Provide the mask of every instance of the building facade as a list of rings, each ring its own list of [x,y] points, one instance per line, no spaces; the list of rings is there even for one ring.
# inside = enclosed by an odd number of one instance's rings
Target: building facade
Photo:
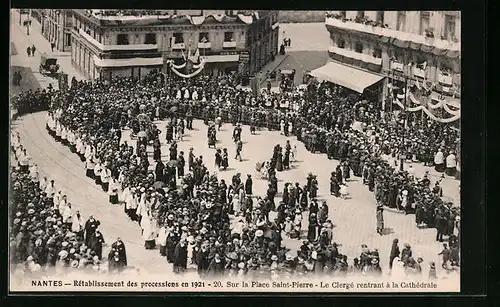
[[[279,13],[279,21],[282,23],[321,23],[325,21],[325,11],[313,11],[315,10],[307,11],[296,11],[284,10],[286,11],[281,10]]]
[[[73,24],[72,10],[64,9],[32,9],[32,16],[38,20],[41,25],[41,31],[43,36],[51,43],[55,43],[55,50],[66,52],[71,51],[71,32]]]
[[[89,10],[73,10],[72,49],[72,63],[84,74],[91,79],[103,77],[108,78],[113,75],[128,76],[139,79],[154,69],[166,70],[168,61],[181,62],[189,54],[198,53],[205,63],[204,73],[217,73],[238,70],[251,73],[265,65],[278,50],[278,38],[279,28],[276,11],[248,12],[196,10],[172,10],[138,13]]]
[[[461,82],[460,35],[461,31],[460,12],[451,11],[333,11],[328,13],[325,21],[326,27],[330,34],[330,41],[329,56],[331,61],[347,65],[374,74],[384,77],[384,98],[389,84],[402,88],[405,81],[410,84],[423,85],[439,93],[459,99]]]

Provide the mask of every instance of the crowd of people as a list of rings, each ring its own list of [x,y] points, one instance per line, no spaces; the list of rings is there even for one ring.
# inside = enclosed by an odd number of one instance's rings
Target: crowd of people
[[[238,173],[227,183],[208,171],[202,156],[196,157],[193,148],[189,153],[186,174],[184,152],[177,152],[177,142],[181,140],[184,129],[192,129],[192,118],[201,118],[207,123],[216,121],[284,131],[296,136],[310,151],[327,153],[329,158],[340,160],[342,166],[332,174],[332,194],[338,195],[337,186],[351,175],[361,177],[370,190],[375,192],[379,209],[385,206],[401,208],[416,215],[417,224],[437,228],[437,240],[442,240],[444,235],[454,238],[455,217],[459,215],[455,207],[442,201],[437,187],[431,189],[428,179],[419,180],[406,171],[398,173],[381,154],[401,155],[427,162],[436,148],[452,150],[456,135],[449,127],[432,123],[423,128],[413,121],[406,130],[408,140],[423,140],[402,145],[398,136],[403,127],[388,120],[369,103],[350,101],[343,89],[325,84],[311,87],[306,95],[292,94],[254,97],[251,93],[236,89],[237,79],[233,76],[210,77],[202,76],[192,79],[165,80],[161,75],[153,74],[139,81],[117,77],[110,81],[96,80],[92,83],[72,80],[71,88],[65,92],[51,91],[50,108],[47,119],[47,129],[52,136],[66,145],[85,162],[88,175],[108,193],[111,205],[122,203],[128,217],[140,224],[146,248],[152,249],[159,245],[160,254],[173,264],[174,272],[183,272],[191,265],[195,265],[200,275],[235,274],[271,275],[278,272],[343,274],[358,269],[366,274],[381,274],[379,251],[363,245],[360,257],[349,267],[346,256],[341,254],[332,234],[333,223],[328,218],[328,205],[317,201],[317,179],[311,173],[305,186],[288,184],[278,205],[274,202],[278,189],[275,172],[287,167],[292,151],[288,143],[284,149],[277,145],[270,160],[269,187],[265,196],[254,198],[250,175],[245,182]],[[308,211],[307,239],[295,254],[281,244],[283,235],[300,240],[302,215]],[[170,146],[169,162],[163,164],[160,145],[161,132],[149,119],[168,120],[166,139]],[[296,100],[300,107],[297,113],[277,108],[283,99]],[[137,140],[135,147],[122,141],[121,129],[129,127]],[[419,263],[410,256],[397,254],[391,261],[399,256],[405,268],[412,269]],[[151,167],[146,151],[147,146],[154,146],[155,167]],[[367,123],[366,131],[358,132],[350,128],[355,121]],[[415,144],[428,153],[425,157],[409,153]],[[273,221],[268,218],[272,210],[279,214]],[[221,165],[224,169],[224,153],[219,152]]]
[[[66,196],[61,189],[57,189],[53,180],[49,180],[39,174],[37,166],[23,147],[18,132],[12,132],[11,139],[12,165],[10,174],[12,190],[12,197],[10,238],[11,262],[14,272],[22,272],[35,273],[54,269],[57,273],[72,270],[77,270],[81,272],[111,271],[122,270],[126,265],[126,255],[124,245],[120,238],[111,245],[107,259],[108,268],[103,267],[103,249],[105,242],[99,226],[100,222],[91,215],[86,221],[80,212],[74,209]]]

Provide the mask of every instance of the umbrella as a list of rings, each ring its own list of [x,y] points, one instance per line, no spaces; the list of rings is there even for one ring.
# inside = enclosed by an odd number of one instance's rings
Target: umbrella
[[[176,160],[171,160],[166,163],[171,167],[177,167],[178,163],[178,161]]]
[[[136,135],[139,137],[147,137],[147,133],[145,131],[141,131]]]

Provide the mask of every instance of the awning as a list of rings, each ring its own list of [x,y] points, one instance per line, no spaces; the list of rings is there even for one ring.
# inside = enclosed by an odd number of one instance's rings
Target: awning
[[[100,67],[122,67],[145,66],[159,66],[163,65],[163,58],[141,58],[119,59],[100,59],[94,55],[94,65]]]
[[[366,88],[378,82],[385,77],[374,74],[333,62],[330,62],[325,65],[310,72],[313,77],[340,85],[353,90],[359,93],[363,93]]]

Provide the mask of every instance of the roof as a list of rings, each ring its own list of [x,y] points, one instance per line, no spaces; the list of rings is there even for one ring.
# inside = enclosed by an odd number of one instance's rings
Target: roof
[[[77,9],[75,11],[82,16],[101,26],[135,26],[158,25],[193,25],[198,26],[204,24],[212,24],[216,23],[225,24],[234,24],[249,25],[259,19],[259,12],[254,12],[251,14],[239,14],[230,16],[222,14],[215,14],[198,16],[182,15],[154,15],[132,16],[106,16],[100,15],[95,12],[87,12],[87,10]]]
[[[458,42],[451,42],[437,38],[429,39],[424,36],[406,32],[399,31],[391,29],[371,26],[348,21],[345,22],[335,18],[326,18],[325,24],[328,29],[332,27],[344,30],[348,30],[366,33],[370,33],[379,37],[382,42],[392,43],[401,48],[410,48],[416,50],[421,50],[427,53],[432,53],[436,55],[444,55],[453,58],[460,58],[461,48],[461,44]]]
[[[314,70],[310,73],[313,77],[349,88],[359,93],[363,93],[366,88],[378,82],[385,77],[364,71],[334,62],[330,62],[325,65]]]

